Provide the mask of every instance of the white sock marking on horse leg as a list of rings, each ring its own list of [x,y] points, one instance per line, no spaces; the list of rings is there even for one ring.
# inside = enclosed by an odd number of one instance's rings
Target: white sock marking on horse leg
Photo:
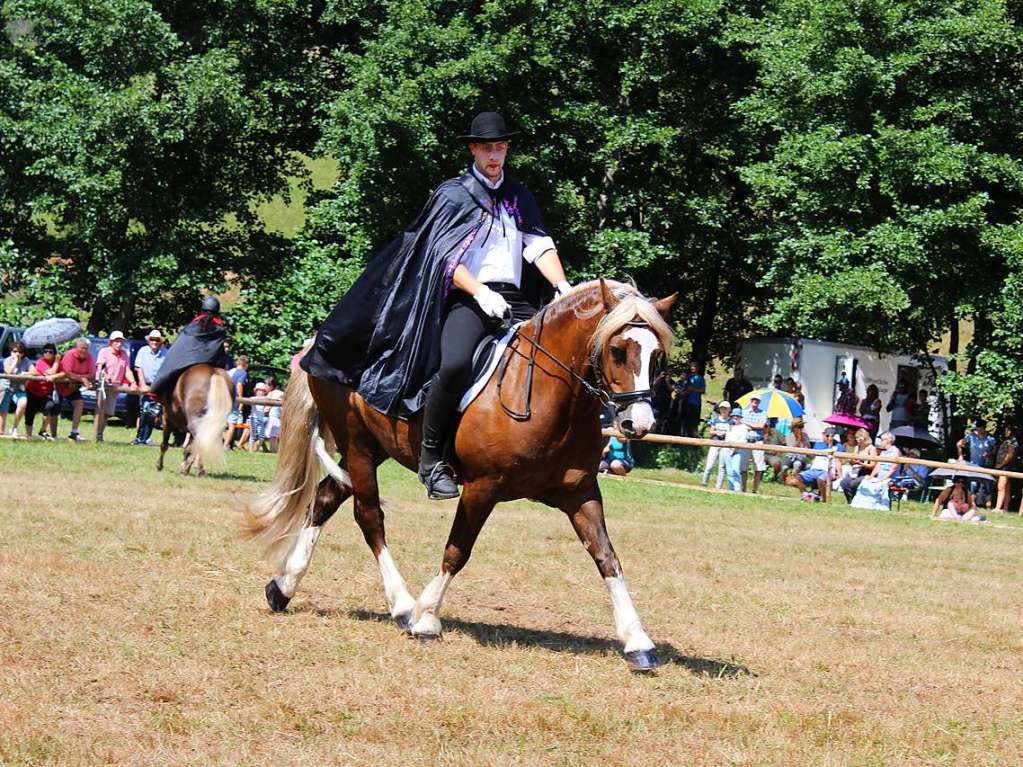
[[[308,569],[315,546],[323,526],[309,526],[302,529],[296,538],[295,542],[285,562],[282,573],[273,577],[284,597],[293,597],[300,581]]]
[[[381,551],[378,557],[378,563],[386,597],[392,618],[402,615],[411,615],[415,609],[416,603],[408,590],[407,585],[397,568],[386,546]]]
[[[416,603],[412,630],[413,634],[439,635],[441,631],[441,624],[438,616],[446,590],[454,576],[446,573],[441,572],[426,586]]]
[[[629,594],[624,577],[618,576],[604,579],[610,594],[614,610],[617,635],[623,643],[625,652],[630,652],[654,649],[654,645],[643,629],[640,619]]]

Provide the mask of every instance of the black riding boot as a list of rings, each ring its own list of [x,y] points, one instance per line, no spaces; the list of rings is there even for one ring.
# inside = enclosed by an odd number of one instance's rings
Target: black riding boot
[[[427,488],[428,498],[436,500],[456,498],[459,494],[452,467],[442,460],[446,433],[454,410],[452,406],[450,392],[446,391],[434,382],[424,411],[423,432],[419,465],[419,479]],[[457,399],[453,404],[457,407]]]

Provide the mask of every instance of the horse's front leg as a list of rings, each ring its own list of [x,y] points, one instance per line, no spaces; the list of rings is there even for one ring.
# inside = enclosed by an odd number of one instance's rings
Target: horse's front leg
[[[425,588],[416,603],[413,619],[412,635],[422,639],[435,639],[440,637],[442,629],[439,614],[444,595],[453,578],[466,564],[481,530],[495,504],[489,488],[479,488],[467,485],[463,490],[445,549],[440,571]]]
[[[599,487],[595,486],[584,498],[563,504],[561,508],[568,516],[580,540],[592,557],[608,589],[613,607],[617,634],[624,646],[624,653],[631,670],[639,672],[649,672],[661,665],[652,642],[644,630],[627,588],[620,564],[607,533]]]

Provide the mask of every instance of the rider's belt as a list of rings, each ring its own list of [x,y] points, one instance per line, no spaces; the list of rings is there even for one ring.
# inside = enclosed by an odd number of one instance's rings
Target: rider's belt
[[[500,282],[489,282],[485,285],[496,292],[507,291],[519,291],[520,287],[512,283]]]

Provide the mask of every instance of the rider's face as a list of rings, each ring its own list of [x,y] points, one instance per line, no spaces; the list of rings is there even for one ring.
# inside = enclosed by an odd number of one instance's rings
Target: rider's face
[[[505,141],[481,142],[473,142],[469,143],[469,149],[474,159],[474,163],[481,173],[491,181],[496,182],[501,176],[510,142]]]

